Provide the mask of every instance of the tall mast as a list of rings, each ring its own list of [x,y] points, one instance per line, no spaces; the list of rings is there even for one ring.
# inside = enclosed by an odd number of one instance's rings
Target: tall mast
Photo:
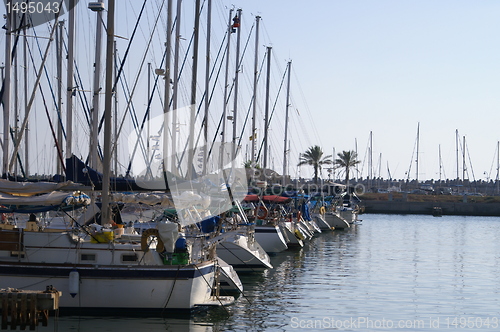
[[[208,141],[208,123],[209,101],[209,95],[210,87],[209,89],[210,81],[210,52],[211,30],[211,21],[212,1],[208,0],[207,7],[207,25],[206,58],[205,86],[205,107],[203,125],[204,147],[203,152],[202,175],[204,175],[207,173]]]
[[[372,185],[372,180],[373,174],[372,169],[373,171],[373,151],[372,146],[373,142],[372,135],[373,137],[372,131],[370,131],[369,140],[369,167],[368,171],[369,185],[369,189],[371,189]]]
[[[101,224],[108,224],[111,220],[111,212],[109,204],[110,177],[111,151],[111,132],[112,118],[111,114],[112,110],[113,86],[113,67],[114,39],[114,26],[115,4],[115,0],[108,0],[107,28],[106,59],[106,73],[105,96],[104,121],[104,135],[103,158],[103,173],[102,196],[102,203]]]
[[[332,165],[332,181],[335,182],[335,178],[336,174],[334,165]],[[333,161],[335,161],[336,151],[335,147],[333,147],[332,150],[332,157]]]
[[[72,133],[73,121],[72,117],[73,113],[73,101],[72,97],[75,90],[74,83],[73,72],[74,74],[74,46],[75,24],[75,11],[74,0],[70,0],[69,4],[70,12],[69,10],[68,29],[68,37],[67,80],[66,110],[66,158],[70,158],[72,154]],[[26,139],[28,138],[26,135]]]
[[[59,25],[58,33],[56,29],[57,59],[57,93],[58,97],[57,114],[57,134],[58,146],[59,144],[62,151],[63,147],[62,142],[63,144],[62,111],[62,100],[63,96],[62,91],[62,63],[63,33],[64,21],[61,21],[54,23]],[[63,160],[58,158],[57,165],[57,174],[63,174]]]
[[[290,88],[291,66],[291,61],[289,61],[287,71],[288,69],[287,95],[286,98],[285,131],[284,143],[283,172],[283,179],[282,183],[284,187],[285,186],[286,182],[285,178],[287,173],[287,158],[288,148],[287,144],[288,136],[288,127],[289,111],[289,107],[290,102],[289,100],[290,92]]]
[[[19,111],[18,109],[19,105],[19,97],[18,99],[19,93],[18,88],[19,84],[18,77],[18,54],[19,53],[15,52],[12,59],[13,79],[13,106],[12,108],[14,112],[13,127],[12,126],[13,134],[13,140],[16,141],[19,139],[18,135],[18,131]],[[14,27],[18,26],[17,18],[14,14],[12,25]],[[18,175],[18,162],[16,162],[14,169],[14,174]],[[17,161],[17,156],[16,159]]]
[[[419,123],[418,121],[417,130],[417,141],[416,158],[416,182],[418,188],[418,184],[419,168]]]
[[[114,92],[114,130],[114,138],[113,142],[114,146],[113,150],[114,158],[114,165],[113,170],[116,177],[118,174],[118,94],[116,90]],[[116,64],[118,63],[117,44],[115,39],[114,44],[114,63]],[[113,66],[114,70],[114,82],[117,82],[118,78],[118,70],[117,66]],[[118,89],[118,86],[116,85],[115,89]],[[149,141],[149,135],[148,137],[148,143]],[[149,116],[149,111],[148,114]]]
[[[27,110],[28,96],[28,62],[27,49],[28,45],[26,33],[26,27],[23,27],[23,33],[24,35],[23,40],[24,44],[23,51],[23,59],[24,71],[23,69],[24,77],[24,113],[26,117],[28,112]],[[27,125],[24,135],[25,135],[24,144],[25,142],[25,150],[24,167],[26,176],[29,176],[29,130]],[[22,25],[25,26],[25,24]]]
[[[256,21],[255,44],[255,49],[254,70],[253,93],[253,105],[252,124],[251,147],[251,162],[253,167],[255,162],[256,144],[256,125],[257,103],[257,93],[258,71],[258,60],[259,38],[259,34],[260,16],[256,16]]]
[[[233,118],[233,123],[232,156],[232,161],[234,161],[236,157],[237,149],[237,114],[238,92],[238,88],[240,65],[240,47],[241,33],[241,29],[242,28],[238,27],[237,32],[236,58],[235,82],[234,83],[234,95]],[[242,10],[238,8],[237,13],[238,22],[241,22],[241,14]]]
[[[500,192],[500,183],[499,179],[500,165],[500,141],[497,141],[497,167],[496,182],[497,194],[499,194]]]
[[[150,155],[151,151],[150,146],[150,137],[151,139],[150,127],[151,123],[150,122],[151,119],[150,114],[151,113],[149,109],[147,111],[147,125],[146,146],[146,157],[148,162],[147,163],[146,177],[150,176],[151,174],[151,168],[149,165]],[[146,101],[149,105],[149,101],[151,94],[151,62],[148,62],[147,66],[148,66],[147,92],[147,97]],[[116,80],[116,70],[115,72],[115,82]],[[116,52],[115,54],[115,60],[116,58]]]
[[[271,53],[272,47],[267,47],[267,68],[266,89],[266,93],[265,110],[264,133],[264,160],[263,165],[264,169],[266,169],[268,165],[267,161],[268,155],[268,143],[269,109],[270,104],[269,106],[270,99],[269,101],[270,79],[270,71],[271,57]]]
[[[232,30],[232,26],[231,24],[233,9],[230,9],[229,14],[226,50],[226,61],[225,72],[224,95],[223,105],[222,126],[221,137],[220,160],[220,164],[221,170],[224,165],[225,151],[226,122],[227,122],[228,95],[229,77],[229,63],[230,43]]]
[[[11,93],[10,89],[11,65],[12,58],[11,57],[11,41],[12,43],[11,35],[13,12],[7,11],[6,20],[6,25],[5,60],[5,75],[3,85],[3,154],[3,174],[9,174],[9,146],[10,116],[10,99]]]
[[[172,107],[173,111],[172,122],[172,150],[171,171],[173,172],[177,169],[176,160],[177,160],[176,155],[178,153],[177,148],[177,129],[178,125],[177,114],[178,100],[179,62],[180,40],[181,10],[182,0],[177,0],[176,13],[176,25],[175,42],[174,61],[173,84],[173,98]]]
[[[98,169],[98,139],[99,109],[99,105],[101,89],[100,83],[101,65],[102,32],[102,11],[97,11],[96,30],[96,43],[95,54],[94,73],[93,96],[92,102],[91,123],[90,148],[89,147],[90,155],[90,166],[95,169]],[[108,67],[112,62],[106,64]],[[104,2],[102,0],[98,2]]]
[[[193,48],[193,58],[192,73],[191,92],[190,115],[190,124],[188,142],[189,142],[188,153],[188,167],[187,171],[188,179],[192,179],[194,152],[194,137],[195,123],[196,99],[198,58],[199,38],[200,12],[200,0],[196,0],[195,5],[195,16]]]
[[[438,147],[439,155],[439,183],[441,183],[442,177],[442,167],[441,150],[441,146],[440,143]]]
[[[164,98],[164,107],[163,114],[164,112],[163,123],[163,170],[166,171],[170,165],[167,162],[169,158],[174,158],[169,153],[168,128],[170,124],[170,87],[171,75],[170,71],[171,55],[172,33],[173,19],[172,20],[173,10],[173,0],[168,0],[167,19],[166,49],[165,62],[164,85],[165,83]]]
[[[355,180],[357,181],[359,174],[359,170],[357,165],[357,163],[355,167],[356,173]],[[355,138],[355,151],[357,157],[358,155],[358,151],[357,138]],[[334,150],[333,159],[334,161],[335,159],[335,152]]]
[[[466,137],[464,134],[463,138],[462,157],[462,163],[463,167],[462,174],[463,172],[462,180],[465,181],[466,167]]]
[[[459,142],[458,129],[456,129],[456,164],[456,175],[457,185],[460,178],[459,175]]]

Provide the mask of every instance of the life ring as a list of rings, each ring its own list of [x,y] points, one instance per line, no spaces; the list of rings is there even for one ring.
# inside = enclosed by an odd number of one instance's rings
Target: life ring
[[[320,214],[324,215],[326,212],[326,210],[324,206],[321,206],[319,210],[320,212]]]
[[[148,252],[149,250],[149,245],[148,240],[150,236],[153,236],[157,238],[157,242],[156,249],[157,252],[162,252],[166,249],[163,242],[159,236],[159,232],[158,229],[152,228],[151,228],[144,231],[143,232],[141,238],[141,248],[144,252]]]
[[[268,209],[264,206],[262,205],[260,206],[254,210],[254,216],[258,219],[266,219],[268,215]],[[263,216],[260,215],[259,211],[263,211]]]

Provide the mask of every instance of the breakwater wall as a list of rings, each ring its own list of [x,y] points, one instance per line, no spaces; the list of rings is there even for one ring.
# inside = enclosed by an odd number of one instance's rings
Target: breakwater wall
[[[500,204],[498,203],[455,202],[422,202],[400,201],[389,201],[363,200],[362,204],[365,208],[365,213],[405,214],[432,214],[434,207],[440,207],[443,215],[458,215],[491,216],[500,216]]]

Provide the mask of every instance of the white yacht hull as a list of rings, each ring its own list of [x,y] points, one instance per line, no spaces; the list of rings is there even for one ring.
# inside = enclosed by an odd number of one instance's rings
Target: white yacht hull
[[[292,222],[284,222],[281,228],[282,231],[287,241],[287,246],[290,247],[303,247],[304,244],[302,240],[305,239],[305,238],[295,226]]]
[[[273,254],[281,252],[289,248],[288,247],[281,231],[278,226],[255,226],[255,238],[260,245],[265,251],[265,252]]]
[[[0,288],[6,288],[10,287],[26,290],[43,290],[50,285],[63,293],[58,306],[63,310],[68,309],[90,310],[129,309],[139,310],[144,309],[152,310],[159,309],[190,309],[209,301],[211,296],[211,288],[206,284],[214,280],[214,263],[209,264],[180,266],[135,268],[111,266],[78,266],[74,269],[73,265],[35,264],[24,263],[16,264],[1,263],[0,268]],[[79,289],[75,296],[70,295],[70,273],[75,270],[79,273]]]
[[[342,217],[338,215],[334,212],[327,212],[329,213],[325,213],[324,218],[325,220],[331,228],[337,229],[341,229],[350,228],[350,225],[347,220],[346,220]]]
[[[236,233],[232,236],[228,236],[225,240],[218,243],[216,248],[217,256],[233,267],[237,272],[248,272],[261,271],[272,267],[269,256],[257,241],[250,241],[246,235],[240,233]]]

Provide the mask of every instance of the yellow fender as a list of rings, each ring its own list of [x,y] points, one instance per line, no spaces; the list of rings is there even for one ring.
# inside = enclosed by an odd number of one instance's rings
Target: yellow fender
[[[300,240],[304,240],[305,238],[302,233],[298,230],[296,229],[294,233],[297,239],[298,238]]]
[[[320,214],[324,215],[326,212],[326,208],[323,206],[321,206],[319,210],[320,212]]]

